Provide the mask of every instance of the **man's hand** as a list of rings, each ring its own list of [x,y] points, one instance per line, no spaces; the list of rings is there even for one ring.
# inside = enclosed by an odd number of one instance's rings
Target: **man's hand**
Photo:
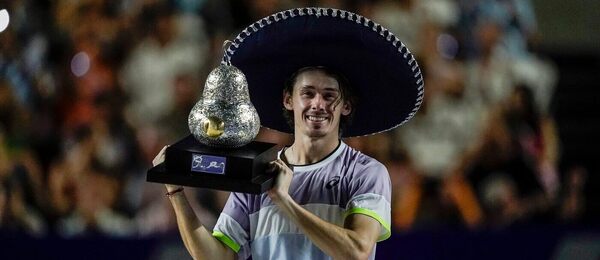
[[[164,146],[161,150],[152,161],[153,166],[156,166],[165,161],[165,154],[166,148],[169,146]],[[170,192],[180,187],[180,186],[177,185],[165,184],[165,186],[167,190],[167,192]]]
[[[165,154],[166,148],[169,146],[164,146],[161,150],[156,156],[153,160],[152,162],[153,166],[156,166],[161,163],[164,162],[165,158]]]
[[[274,186],[268,191],[269,197],[276,203],[280,201],[287,196],[289,196],[289,187],[292,180],[293,175],[293,171],[280,159],[276,159],[270,163],[269,171],[277,173]]]

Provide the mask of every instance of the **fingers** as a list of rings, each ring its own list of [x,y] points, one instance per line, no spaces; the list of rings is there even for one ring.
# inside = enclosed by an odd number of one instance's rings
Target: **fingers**
[[[289,168],[286,163],[282,160],[281,159],[277,159],[275,160],[270,162],[269,164],[268,171],[272,172],[278,169],[289,169]]]
[[[267,168],[267,172],[273,172],[280,166],[274,161],[270,162],[269,161],[269,166]]]
[[[276,159],[278,160],[275,160],[269,163],[270,165],[273,169],[278,168],[282,168],[285,164],[284,165],[280,159]]]
[[[169,146],[164,146],[161,150],[152,161],[153,165],[154,166],[155,166],[161,163],[165,160],[165,154],[166,148]]]

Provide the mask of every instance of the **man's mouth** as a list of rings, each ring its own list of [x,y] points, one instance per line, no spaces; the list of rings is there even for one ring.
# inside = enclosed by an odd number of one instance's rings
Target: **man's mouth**
[[[319,116],[310,115],[306,116],[306,119],[310,121],[317,122],[322,122],[327,120],[327,117],[323,116]]]

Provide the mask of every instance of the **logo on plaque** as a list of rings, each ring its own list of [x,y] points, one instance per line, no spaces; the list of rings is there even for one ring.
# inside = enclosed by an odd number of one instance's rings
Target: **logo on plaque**
[[[192,160],[191,171],[195,172],[199,172],[215,174],[224,174],[225,172],[226,158],[224,157],[213,156],[196,154],[192,154]]]

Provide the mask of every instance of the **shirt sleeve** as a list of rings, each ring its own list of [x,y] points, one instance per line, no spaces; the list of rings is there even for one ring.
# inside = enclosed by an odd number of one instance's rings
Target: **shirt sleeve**
[[[344,219],[350,215],[355,214],[362,214],[371,217],[376,220],[381,224],[381,230],[378,242],[389,238],[391,234],[391,207],[390,203],[391,199],[391,183],[388,171],[384,165],[373,159],[369,160],[371,161],[359,163],[354,172],[348,184],[349,199],[346,207],[346,211],[344,215]]]
[[[213,236],[235,252],[237,253],[239,259],[246,259],[250,256],[249,239],[249,229],[248,198],[246,194],[232,192],[227,201],[224,208],[217,221],[213,230]]]

